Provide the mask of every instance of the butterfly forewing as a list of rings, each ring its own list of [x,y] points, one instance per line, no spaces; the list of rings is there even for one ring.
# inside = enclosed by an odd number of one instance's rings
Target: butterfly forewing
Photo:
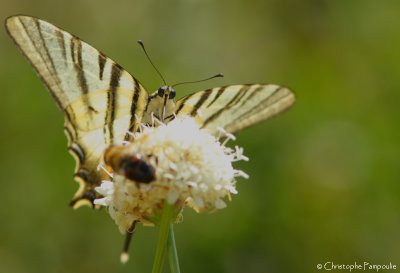
[[[266,119],[286,109],[292,105],[295,99],[293,93],[285,87],[281,87],[277,85],[250,84],[246,85],[234,85],[215,88],[191,94],[177,101],[175,114],[178,116],[185,115],[189,115],[196,118],[203,128],[207,129],[213,134],[217,134],[218,128],[222,128],[230,133],[234,133],[240,130]]]
[[[47,87],[59,107],[65,114],[65,129],[68,139],[68,148],[77,161],[75,177],[80,184],[80,188],[76,194],[72,204],[77,207],[85,203],[91,204],[96,195],[94,188],[105,178],[103,173],[96,170],[101,160],[104,150],[108,145],[121,142],[129,137],[126,132],[136,130],[145,109],[148,97],[147,93],[137,80],[128,73],[120,66],[100,52],[78,38],[45,21],[26,16],[14,16],[7,19],[6,26],[9,34],[31,63]]]

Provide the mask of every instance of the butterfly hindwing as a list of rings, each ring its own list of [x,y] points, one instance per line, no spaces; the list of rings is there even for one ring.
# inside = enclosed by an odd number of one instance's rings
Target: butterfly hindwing
[[[230,133],[234,133],[245,128],[268,118],[286,109],[292,105],[295,99],[293,93],[285,87],[269,84],[248,84],[246,85],[234,85],[215,88],[191,94],[179,100],[176,104],[175,114],[178,116],[183,115],[189,115],[195,117],[202,127],[207,129],[213,134],[217,134],[218,128],[223,128]]]
[[[75,158],[77,162],[75,173],[75,179],[80,183],[80,187],[71,203],[75,207],[85,204],[92,205],[93,200],[98,196],[93,189],[100,184],[102,179],[108,178],[103,173],[96,170],[101,160],[106,147],[114,143],[119,143],[128,138],[127,131],[135,131],[147,105],[148,95],[140,83],[116,63],[91,46],[72,35],[47,22],[28,16],[14,16],[7,19],[6,26],[9,34],[33,66],[40,77],[47,87],[58,106],[65,114],[65,131],[68,138],[68,149]]]

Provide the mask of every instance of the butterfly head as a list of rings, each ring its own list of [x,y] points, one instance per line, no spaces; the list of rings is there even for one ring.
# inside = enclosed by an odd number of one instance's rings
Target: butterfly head
[[[171,86],[165,85],[157,89],[149,98],[147,109],[147,113],[153,113],[154,116],[161,121],[165,122],[164,121],[173,118],[173,112],[175,108],[175,99],[176,91]]]
[[[171,87],[173,86],[161,86],[157,91],[158,98],[159,97],[163,99],[163,103],[161,115],[161,120],[164,121],[164,119],[165,119],[170,116],[169,110],[167,113],[167,102],[170,101],[169,104],[172,104],[174,107],[175,102],[174,100],[176,93],[176,91]]]
[[[157,91],[157,95],[165,100],[170,99],[174,99],[176,95],[176,93],[175,89],[172,88],[172,86],[161,86]]]

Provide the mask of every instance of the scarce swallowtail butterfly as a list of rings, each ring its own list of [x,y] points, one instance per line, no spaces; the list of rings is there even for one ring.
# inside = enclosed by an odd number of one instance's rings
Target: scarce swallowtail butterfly
[[[131,140],[131,132],[137,132],[141,123],[151,124],[153,116],[165,122],[182,115],[192,116],[198,121],[201,127],[216,135],[220,126],[230,133],[235,133],[242,129],[266,119],[286,109],[294,103],[295,97],[287,88],[271,84],[250,84],[232,85],[213,88],[188,95],[175,102],[175,90],[170,86],[162,86],[152,94],[148,94],[140,82],[115,62],[88,44],[71,34],[45,21],[33,17],[18,15],[7,18],[5,23],[8,33],[32,65],[65,116],[64,129],[68,139],[68,149],[77,162],[74,178],[81,184],[70,204],[75,208],[85,205],[94,206],[93,201],[101,197],[95,190],[108,175],[96,169],[103,160],[105,150],[112,145]],[[151,176],[142,179],[151,181]]]

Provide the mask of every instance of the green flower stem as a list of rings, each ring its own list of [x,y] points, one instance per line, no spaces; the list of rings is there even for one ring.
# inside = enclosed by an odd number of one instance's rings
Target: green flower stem
[[[159,226],[160,228],[159,232],[159,236],[157,246],[155,257],[153,265],[152,273],[160,273],[162,272],[163,260],[165,253],[167,243],[168,239],[168,236],[171,223],[174,212],[174,206],[166,203],[165,204],[161,217]]]
[[[168,240],[168,252],[170,268],[171,273],[180,273],[180,270],[178,257],[175,240],[173,226],[172,222],[170,225]]]

